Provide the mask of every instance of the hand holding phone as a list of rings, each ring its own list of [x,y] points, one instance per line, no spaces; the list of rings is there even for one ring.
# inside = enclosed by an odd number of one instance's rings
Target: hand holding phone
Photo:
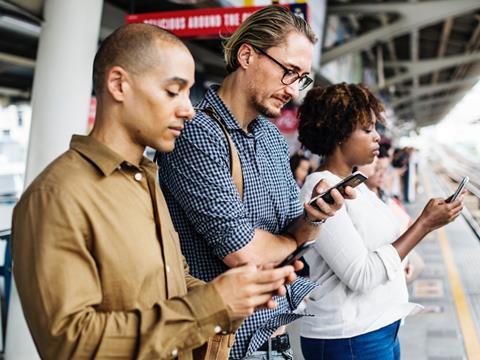
[[[295,261],[300,259],[313,245],[315,243],[315,239],[304,243],[298,247],[279,264],[275,267],[277,268],[289,265],[292,265]]]
[[[469,177],[467,176],[465,176],[460,183],[454,193],[445,200],[448,203],[450,203],[456,200],[461,193],[464,188],[469,181]]]
[[[367,177],[359,171],[358,171],[345,178],[341,181],[335,185],[328,189],[322,193],[314,197],[309,201],[309,205],[310,205],[318,209],[316,202],[321,197],[325,202],[329,204],[333,204],[334,200],[330,193],[332,189],[337,189],[343,197],[345,194],[345,189],[348,185],[353,188],[359,185],[368,179]]]

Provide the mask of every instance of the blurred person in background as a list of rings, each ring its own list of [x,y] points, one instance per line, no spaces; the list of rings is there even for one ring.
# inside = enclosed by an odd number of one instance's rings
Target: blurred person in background
[[[300,188],[304,183],[305,179],[310,172],[310,161],[303,153],[297,152],[290,157],[290,165],[295,181]]]
[[[303,356],[308,360],[380,359],[385,360],[396,360],[400,358],[400,348],[397,334],[401,319],[418,310],[420,306],[409,302],[402,261],[411,250],[430,232],[454,220],[462,209],[462,197],[452,203],[446,203],[444,199],[431,199],[415,222],[404,233],[392,212],[364,183],[357,187],[357,199],[346,202],[333,218],[327,220],[314,245],[315,251],[308,252],[305,257],[310,267],[311,279],[321,285],[309,295],[306,312],[315,316],[302,318],[300,331]],[[301,202],[308,201],[314,184],[322,177],[335,184],[351,174],[354,167],[371,163],[379,153],[379,136],[375,129],[376,122],[383,122],[383,104],[363,85],[341,83],[323,88],[317,87],[308,92],[299,110],[299,140],[307,149],[325,158],[318,171],[309,175],[301,191]]]
[[[403,149],[399,148],[395,148],[392,157],[391,164],[394,170],[393,175],[391,186],[391,195],[396,198],[402,201],[404,197],[404,175],[407,170],[408,159],[408,155]]]

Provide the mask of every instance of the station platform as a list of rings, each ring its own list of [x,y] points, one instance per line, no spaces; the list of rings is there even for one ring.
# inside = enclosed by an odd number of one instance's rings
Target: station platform
[[[419,277],[409,285],[410,300],[426,307],[421,313],[407,318],[399,333],[401,343],[402,359],[409,360],[443,360],[480,359],[480,266],[480,240],[461,215],[452,223],[432,233],[419,244],[416,248],[426,265]],[[424,167],[419,177],[422,190],[418,195],[415,204],[405,205],[413,218],[417,217],[430,197],[447,197],[450,192],[429,167]]]
[[[424,309],[418,314],[406,318],[399,331],[402,360],[480,360],[480,240],[461,215],[451,224],[430,234],[416,247],[416,251],[420,254],[425,264],[423,271],[409,286],[410,301],[423,305]],[[418,191],[415,202],[405,205],[412,218],[417,218],[430,198],[435,197],[447,197],[454,190],[451,185],[443,182],[426,163],[420,170]],[[288,331],[290,335],[295,360],[303,360],[298,338],[299,324],[295,322],[289,326]]]

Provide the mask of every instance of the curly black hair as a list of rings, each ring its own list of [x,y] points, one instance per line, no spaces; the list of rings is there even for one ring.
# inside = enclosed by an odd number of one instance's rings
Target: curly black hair
[[[338,143],[342,142],[347,139],[359,124],[367,126],[373,120],[372,115],[381,123],[385,123],[382,113],[384,109],[383,103],[378,99],[362,84],[350,84],[342,83],[323,87],[315,87],[308,92],[298,112],[299,122],[299,141],[308,149],[314,153],[323,156],[331,155]]]

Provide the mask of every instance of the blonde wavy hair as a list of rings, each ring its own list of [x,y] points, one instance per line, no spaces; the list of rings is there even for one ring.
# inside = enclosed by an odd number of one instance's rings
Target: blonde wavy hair
[[[312,44],[316,44],[317,38],[312,29],[304,19],[291,13],[288,9],[282,6],[272,5],[264,8],[250,15],[232,35],[224,41],[223,46],[227,72],[230,73],[234,72],[239,66],[237,55],[239,49],[242,44],[247,43],[254,47],[266,51],[268,48],[281,45],[285,40],[288,34],[293,31],[303,34]]]

